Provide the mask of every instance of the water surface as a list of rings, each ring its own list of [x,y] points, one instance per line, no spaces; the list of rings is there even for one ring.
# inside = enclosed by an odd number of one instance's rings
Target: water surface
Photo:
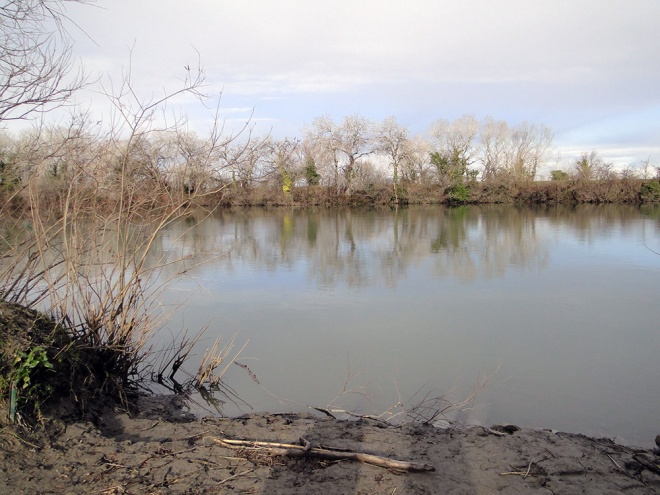
[[[660,247],[660,209],[619,206],[531,208],[473,206],[450,209],[442,207],[327,210],[255,209],[224,211],[204,220],[192,216],[165,231],[153,256],[185,257],[186,274],[166,292],[165,305],[182,304],[182,311],[158,337],[164,339],[184,328],[198,329],[210,322],[206,345],[218,335],[227,341],[237,332],[237,343],[250,341],[240,360],[257,376],[258,384],[242,368],[232,367],[225,378],[241,399],[227,400],[220,407],[222,414],[233,415],[245,412],[307,410],[310,406],[342,408],[364,414],[379,414],[398,403],[408,404],[441,394],[457,402],[469,395],[475,385],[490,377],[472,407],[452,419],[487,425],[503,422],[611,437],[625,443],[650,446],[660,428]],[[161,276],[170,277],[181,269],[181,263],[167,267]]]

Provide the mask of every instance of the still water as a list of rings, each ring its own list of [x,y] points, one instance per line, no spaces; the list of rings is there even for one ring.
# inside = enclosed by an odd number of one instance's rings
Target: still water
[[[227,342],[235,333],[237,346],[250,341],[239,359],[255,376],[234,365],[224,380],[238,396],[219,394],[221,414],[236,415],[253,411],[303,411],[315,406],[378,415],[400,402],[406,406],[441,395],[458,403],[486,380],[467,410],[448,413],[454,421],[488,425],[502,422],[610,437],[625,443],[651,447],[660,423],[660,208],[608,206],[557,207],[538,209],[498,206],[458,208],[416,207],[393,209],[255,209],[223,211],[210,218],[189,217],[165,231],[153,256],[186,259],[165,268],[161,277],[170,278],[185,265],[185,274],[170,286],[163,301],[165,308],[180,304],[181,310],[158,337],[165,340],[185,329],[209,328],[199,354],[219,335]],[[199,399],[198,413],[218,412]]]

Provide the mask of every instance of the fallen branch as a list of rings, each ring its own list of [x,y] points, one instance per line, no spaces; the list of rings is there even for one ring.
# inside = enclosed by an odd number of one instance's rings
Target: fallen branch
[[[346,415],[355,418],[369,420],[377,422],[389,427],[396,426],[391,423],[377,416],[356,414],[342,409],[329,409],[317,407],[313,407],[313,409],[323,413],[328,416],[334,419],[338,419],[336,415],[337,413]]]
[[[657,463],[650,460],[651,456],[646,454],[641,453],[637,453],[633,455],[633,459],[643,466],[644,468],[657,474],[660,474],[660,467]]]
[[[291,457],[311,457],[329,460],[353,460],[393,470],[415,472],[422,472],[435,471],[434,467],[429,465],[409,462],[386,458],[372,454],[357,452],[333,450],[313,447],[304,439],[305,446],[292,444],[258,441],[227,439],[229,438],[208,437],[214,441],[232,449],[238,449],[267,450],[270,454]]]

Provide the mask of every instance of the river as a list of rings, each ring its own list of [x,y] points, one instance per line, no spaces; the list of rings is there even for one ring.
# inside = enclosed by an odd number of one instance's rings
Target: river
[[[651,446],[660,425],[660,207],[587,206],[536,208],[507,206],[423,207],[372,209],[265,209],[223,210],[206,219],[194,214],[165,229],[153,252],[154,259],[186,259],[165,267],[160,275],[167,281],[185,269],[184,275],[172,281],[162,300],[164,308],[181,308],[156,338],[163,343],[186,328],[193,332],[208,325],[205,339],[185,366],[192,372],[205,348],[219,335],[226,344],[236,333],[236,346],[249,342],[237,360],[251,371],[233,365],[225,375],[226,393],[217,392],[215,408],[196,396],[196,413],[236,415],[256,411],[303,411],[316,407],[376,415],[418,405],[414,412],[420,418],[450,402],[459,403],[476,390],[475,398],[459,411],[448,409],[445,414],[454,422],[489,425],[503,422],[613,438],[625,444]]]

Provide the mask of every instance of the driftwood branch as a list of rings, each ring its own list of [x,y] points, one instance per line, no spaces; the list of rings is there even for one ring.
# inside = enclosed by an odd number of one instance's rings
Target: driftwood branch
[[[312,408],[334,419],[338,419],[335,413],[344,414],[356,418],[369,420],[377,422],[390,427],[394,425],[392,423],[377,416],[356,414],[342,409],[332,409],[316,407]]]
[[[639,463],[645,468],[657,474],[660,474],[660,465],[652,460],[650,455],[642,453],[637,453],[633,455],[633,459]]]
[[[358,452],[334,450],[312,447],[308,441],[301,439],[305,444],[304,446],[284,443],[232,439],[215,437],[209,437],[215,442],[234,449],[240,449],[267,450],[270,454],[291,457],[311,457],[328,460],[353,460],[393,470],[415,472],[421,472],[436,471],[433,466],[387,458],[372,454]]]

